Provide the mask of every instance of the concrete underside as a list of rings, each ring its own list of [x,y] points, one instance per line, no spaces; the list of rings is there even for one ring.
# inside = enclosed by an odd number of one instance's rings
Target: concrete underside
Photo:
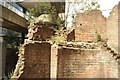
[[[0,7],[2,7],[1,13],[0,14],[0,18],[2,18],[3,19],[2,26],[4,28],[10,29],[15,31],[23,33],[27,33],[27,28],[28,24],[27,26],[27,20],[24,18],[20,16],[8,9],[0,5]]]

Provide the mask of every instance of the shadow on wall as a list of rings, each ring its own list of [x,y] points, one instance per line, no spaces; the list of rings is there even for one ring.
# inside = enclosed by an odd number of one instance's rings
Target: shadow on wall
[[[18,55],[15,53],[19,50],[16,49],[8,48],[6,50],[6,57],[5,70],[5,75],[8,76],[11,72],[12,74],[15,68],[15,64],[16,65],[18,59]]]

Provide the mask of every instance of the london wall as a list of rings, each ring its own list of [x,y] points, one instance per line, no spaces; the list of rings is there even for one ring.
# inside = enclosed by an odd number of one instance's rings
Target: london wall
[[[93,50],[94,49],[89,50],[91,49],[82,49],[84,50],[76,49],[62,48],[58,50],[58,68],[57,72],[58,78],[118,78],[118,68],[117,61],[112,57],[110,53],[104,53],[97,49]]]
[[[103,40],[107,40],[109,47],[113,49],[116,53],[120,52],[119,50],[120,50],[119,46],[118,42],[119,43],[118,39],[119,37],[119,30],[120,20],[119,18],[120,14],[119,16],[120,10],[120,3],[114,7],[110,13],[110,16],[107,18],[106,18],[103,16],[101,11],[99,10],[88,10],[83,13],[78,13],[78,14],[75,19],[74,22],[75,29],[70,33],[74,33],[74,37],[73,35],[68,35],[68,39],[66,40],[71,41],[74,39],[75,41],[86,42],[96,42],[96,41],[98,37],[97,35],[100,35]]]
[[[50,63],[51,49],[51,45],[47,43],[33,43],[35,44],[31,43],[29,45],[28,43],[25,47],[24,54],[25,59],[25,63],[24,67],[25,65],[23,72],[23,73],[20,78],[49,78],[50,76]]]
[[[106,39],[106,32],[107,28],[106,23],[106,18],[104,18],[100,10],[89,10],[87,11],[83,12],[85,13],[79,13],[76,17],[74,21],[75,29],[75,40],[78,41],[84,41],[82,42],[87,41],[91,41],[95,42],[96,40],[96,34],[102,35],[100,36],[105,39]],[[87,36],[87,40],[86,38]]]

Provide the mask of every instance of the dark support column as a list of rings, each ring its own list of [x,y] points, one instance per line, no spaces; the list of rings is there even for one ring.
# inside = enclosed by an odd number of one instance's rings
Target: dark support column
[[[21,44],[23,44],[24,43],[25,35],[23,32],[21,35]]]

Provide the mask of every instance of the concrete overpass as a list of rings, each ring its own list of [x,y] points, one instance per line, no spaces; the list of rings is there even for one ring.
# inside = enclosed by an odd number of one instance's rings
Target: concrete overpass
[[[26,35],[27,31],[27,25],[28,27],[27,22],[27,20],[14,12],[5,7],[1,5],[0,6],[1,8],[2,6],[2,13],[1,14],[3,15],[0,15],[0,18],[2,18],[2,27],[5,28],[13,30],[21,33],[25,33]]]
[[[17,4],[21,6],[25,9],[32,8],[34,8],[36,4],[37,6],[37,4],[41,2],[33,2],[27,1],[23,1],[21,2],[17,2]],[[51,2],[50,1],[51,5],[55,6],[56,9],[58,13],[65,13],[65,8],[62,7],[65,6],[65,2]],[[42,2],[41,3],[42,5]]]

